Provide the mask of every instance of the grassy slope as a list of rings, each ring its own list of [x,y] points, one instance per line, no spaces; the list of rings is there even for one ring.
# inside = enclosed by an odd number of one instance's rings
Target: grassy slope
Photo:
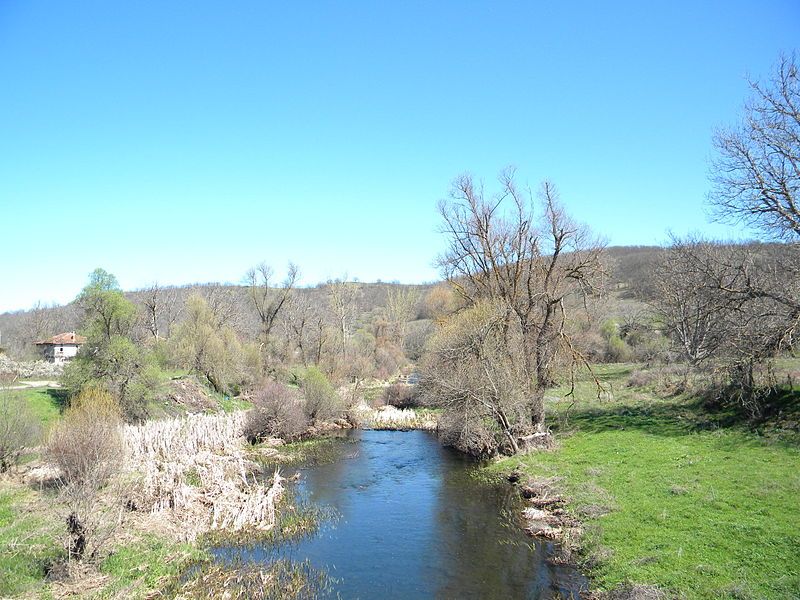
[[[551,421],[563,436],[558,450],[502,460],[491,468],[504,471],[520,464],[532,475],[564,477],[560,483],[570,500],[570,508],[588,526],[584,544],[596,562],[591,572],[598,587],[608,590],[623,582],[653,584],[689,598],[745,597],[760,598],[800,598],[800,450],[795,441],[760,436],[742,426],[718,427],[720,419],[705,413],[689,398],[660,399],[647,392],[623,387],[629,367],[609,366],[601,368],[602,377],[614,387],[614,400],[597,402],[592,385],[581,383],[576,392],[579,402],[568,412],[569,401],[552,402]]]
[[[40,421],[44,430],[59,418],[62,406],[60,391],[47,388],[29,388],[31,389],[13,390],[8,392],[10,395],[24,398],[27,402],[33,413]]]
[[[10,597],[42,587],[46,562],[59,555],[60,549],[53,533],[53,524],[46,519],[32,514],[26,510],[26,503],[31,500],[34,493],[23,488],[8,486],[3,483],[0,489],[0,597]]]

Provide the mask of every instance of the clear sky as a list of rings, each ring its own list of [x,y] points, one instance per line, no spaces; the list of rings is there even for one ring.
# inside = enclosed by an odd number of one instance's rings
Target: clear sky
[[[435,207],[455,176],[466,171],[489,182],[505,165],[515,165],[523,182],[555,181],[570,212],[616,245],[663,243],[667,231],[704,230],[715,236],[735,235],[730,229],[709,225],[704,210],[713,127],[735,121],[748,91],[744,75],[767,76],[780,51],[791,51],[800,39],[800,1],[653,2],[265,2],[157,1],[153,2],[0,0],[0,311],[27,307],[36,301],[70,301],[97,265],[115,273],[126,290],[157,282],[239,281],[247,268],[265,259],[280,271],[289,259],[299,264],[307,284],[338,276],[417,282],[438,277],[431,261],[443,246]]]

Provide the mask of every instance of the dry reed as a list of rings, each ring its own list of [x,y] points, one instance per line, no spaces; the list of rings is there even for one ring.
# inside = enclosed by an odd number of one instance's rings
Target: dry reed
[[[283,479],[276,469],[268,487],[251,474],[251,465],[244,453],[242,431],[245,418],[243,411],[230,414],[190,415],[186,417],[124,426],[123,433],[126,449],[126,471],[136,475],[137,487],[134,502],[137,508],[168,519],[178,526],[179,537],[190,540],[213,529],[234,532],[245,530],[268,530],[276,525],[275,507],[283,493]]]
[[[399,409],[393,406],[385,406],[374,409],[362,405],[357,412],[359,421],[365,429],[380,429],[391,430],[410,429],[435,430],[437,426],[436,420],[427,415],[410,408],[404,409]]]

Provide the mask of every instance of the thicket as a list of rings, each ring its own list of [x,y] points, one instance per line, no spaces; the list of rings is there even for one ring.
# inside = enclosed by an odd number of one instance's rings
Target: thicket
[[[253,408],[248,411],[244,426],[244,435],[252,445],[271,437],[276,437],[289,441],[297,439],[305,432],[309,424],[304,408],[303,398],[297,390],[277,382],[269,381],[256,390],[252,397]]]
[[[385,388],[381,396],[381,402],[385,405],[393,406],[400,409],[411,408],[415,408],[421,405],[422,401],[416,386],[404,384],[393,384]]]
[[[304,400],[303,408],[306,416],[312,422],[317,420],[322,421],[327,420],[341,416],[345,409],[344,403],[325,374],[316,367],[308,367],[300,378],[300,386]]]

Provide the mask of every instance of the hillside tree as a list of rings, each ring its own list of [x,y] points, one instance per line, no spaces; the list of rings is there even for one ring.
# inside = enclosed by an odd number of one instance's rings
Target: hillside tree
[[[285,308],[294,288],[297,284],[300,274],[298,267],[290,262],[288,266],[287,275],[281,283],[276,285],[274,281],[274,270],[265,261],[249,270],[245,276],[248,297],[258,316],[260,328],[259,338],[263,346],[268,345],[271,333],[279,314]]]

